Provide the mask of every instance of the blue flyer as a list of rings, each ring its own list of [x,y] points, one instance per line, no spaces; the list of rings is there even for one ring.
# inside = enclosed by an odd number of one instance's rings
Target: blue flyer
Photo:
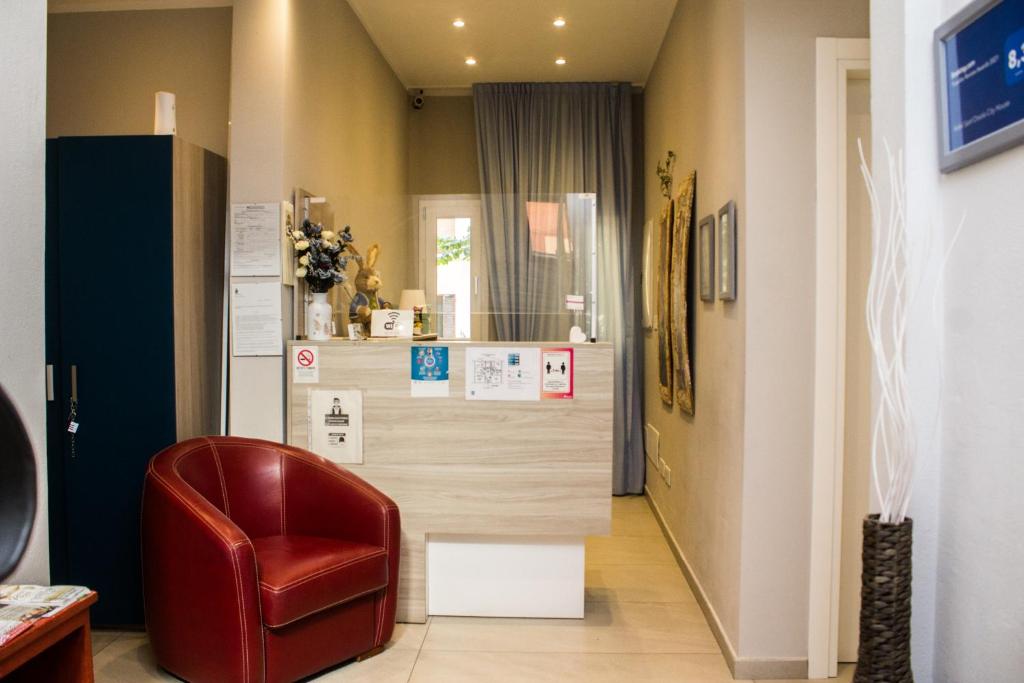
[[[411,350],[411,397],[449,397],[449,348],[445,346],[412,345]]]

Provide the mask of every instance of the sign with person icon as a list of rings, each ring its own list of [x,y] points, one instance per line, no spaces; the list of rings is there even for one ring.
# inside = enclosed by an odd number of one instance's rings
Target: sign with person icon
[[[573,399],[573,375],[574,369],[573,365],[574,355],[572,348],[550,348],[542,350],[542,399]]]

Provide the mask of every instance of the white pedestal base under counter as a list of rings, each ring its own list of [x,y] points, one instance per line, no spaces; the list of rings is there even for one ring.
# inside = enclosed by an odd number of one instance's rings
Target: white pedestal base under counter
[[[584,539],[579,537],[498,536],[430,534],[427,540],[427,610],[428,615],[495,617],[584,618]]]

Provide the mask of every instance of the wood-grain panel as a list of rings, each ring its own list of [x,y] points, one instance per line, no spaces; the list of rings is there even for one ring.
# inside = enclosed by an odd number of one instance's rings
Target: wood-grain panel
[[[221,386],[221,362],[224,279],[224,253],[227,181],[225,160],[209,151],[175,137],[173,145],[173,221],[174,338],[177,440],[220,432]]]
[[[359,389],[363,392],[364,464],[346,466],[394,499],[402,510],[403,546],[399,596],[399,620],[421,622],[426,616],[425,541],[430,533],[559,536],[580,536],[610,533],[612,445],[613,348],[605,344],[575,345],[574,399],[525,402],[465,401],[465,349],[469,346],[547,346],[542,344],[439,342],[450,349],[450,396],[445,398],[412,398],[410,394],[410,341],[292,342],[319,347],[320,384],[293,384],[288,364],[288,442],[308,448],[307,400],[310,388]]]

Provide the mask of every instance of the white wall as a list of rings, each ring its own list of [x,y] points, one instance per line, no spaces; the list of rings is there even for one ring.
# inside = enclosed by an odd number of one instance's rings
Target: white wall
[[[39,498],[36,522],[26,555],[11,580],[48,583],[49,569],[46,487],[45,433],[43,228],[44,224],[46,43],[46,0],[19,0],[3,3],[3,18],[0,22],[0,81],[5,95],[0,99],[0,189],[4,208],[0,222],[0,380],[21,414],[36,452]]]
[[[1024,148],[1019,147],[944,177],[938,172],[932,32],[939,23],[966,4],[967,0],[934,0],[930,2],[874,1],[875,23],[890,24],[873,39],[876,160],[882,136],[906,148],[909,223],[916,239],[930,232],[948,244],[964,211],[967,216],[966,228],[950,259],[935,318],[928,302],[913,314],[907,353],[922,457],[911,512],[915,520],[913,653],[916,679],[941,683],[1007,683],[1020,680],[1024,662],[1020,641],[1024,626],[1024,592],[1020,588],[1021,567],[1024,563],[1024,516],[1017,491],[1024,476],[1021,382],[1024,378],[1024,361],[1019,352],[1024,319],[1016,294],[1024,284],[1024,200],[1018,179],[1024,166]],[[928,280],[933,280],[941,257],[935,252],[925,265]],[[939,383],[939,358],[943,361],[944,384]]]
[[[230,187],[229,196],[232,203],[281,201],[292,193],[284,173],[285,137],[284,131],[287,59],[290,33],[289,0],[236,0],[233,7],[230,114],[232,118],[229,134]],[[231,357],[229,385],[229,433],[281,442],[284,436],[283,383],[283,360],[279,357]]]

